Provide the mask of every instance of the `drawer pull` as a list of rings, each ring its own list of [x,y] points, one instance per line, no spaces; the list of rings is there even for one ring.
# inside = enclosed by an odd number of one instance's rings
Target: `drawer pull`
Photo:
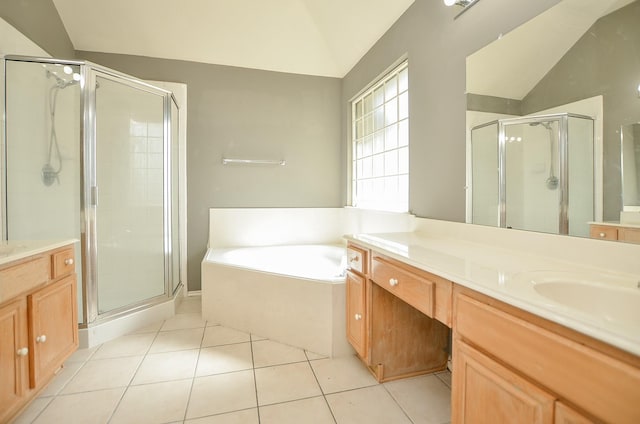
[[[74,264],[74,259],[70,258],[64,260],[64,264],[68,266]]]
[[[602,232],[600,232],[599,235],[599,237],[603,238],[606,237],[606,233]]]
[[[358,256],[354,256],[348,261],[352,263],[357,263],[359,261],[359,257]]]
[[[397,279],[396,278],[393,278],[389,279],[389,284],[392,286],[397,286],[399,283]]]
[[[45,343],[47,338],[45,334],[36,337],[36,342],[39,343]]]
[[[357,313],[354,316],[355,320],[358,321],[362,319],[362,315]]]
[[[16,352],[17,356],[22,357],[27,356],[28,354],[28,348],[26,347],[25,347],[18,349]]]

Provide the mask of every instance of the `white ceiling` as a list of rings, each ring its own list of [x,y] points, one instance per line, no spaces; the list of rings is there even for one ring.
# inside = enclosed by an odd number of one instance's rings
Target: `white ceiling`
[[[406,10],[415,0],[140,0],[53,0],[75,49],[80,50],[148,56],[321,76],[343,77]]]
[[[467,58],[467,92],[477,94],[522,100],[535,86],[599,18],[635,0],[565,0],[475,53]]]

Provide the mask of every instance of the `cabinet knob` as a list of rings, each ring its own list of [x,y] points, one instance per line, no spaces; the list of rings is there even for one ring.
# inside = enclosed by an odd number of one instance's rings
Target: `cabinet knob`
[[[45,343],[47,338],[45,334],[36,337],[36,342],[39,343]]]
[[[599,237],[603,238],[607,236],[606,235],[604,232],[600,232],[599,235]]]
[[[349,261],[352,263],[357,263],[359,261],[359,257],[358,256],[355,256],[351,257]]]
[[[28,354],[28,348],[26,347],[25,347],[18,349],[16,352],[17,356],[22,357],[27,356]]]
[[[70,258],[64,260],[64,264],[68,266],[74,264],[74,259]]]
[[[397,286],[399,283],[397,279],[393,278],[389,279],[389,284],[392,286]]]
[[[354,316],[355,320],[358,321],[362,319],[362,315],[357,313]]]

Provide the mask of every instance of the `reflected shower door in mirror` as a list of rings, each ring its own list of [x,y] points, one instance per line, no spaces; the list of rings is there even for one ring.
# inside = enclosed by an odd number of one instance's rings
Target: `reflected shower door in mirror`
[[[504,119],[477,126],[471,130],[471,173],[472,223],[566,235],[589,236],[589,222],[593,221],[594,203],[593,120],[586,116],[563,114]]]
[[[623,208],[620,219],[621,223],[640,225],[640,123],[625,125],[621,126],[621,163]]]
[[[468,164],[467,221],[487,225],[501,225],[500,216],[506,214],[503,225],[538,231],[558,232],[562,234],[588,236],[586,221],[618,221],[623,211],[621,169],[625,168],[621,158],[620,128],[630,122],[640,122],[640,102],[637,89],[640,76],[637,43],[640,38],[640,0],[563,0],[546,11],[471,55],[467,59],[467,140]],[[496,180],[500,178],[497,154],[499,148],[495,133],[499,131],[498,124],[492,127],[481,125],[495,121],[556,114],[583,115],[594,120],[568,119],[566,126],[567,144],[553,151],[559,160],[566,154],[568,162],[563,181],[561,168],[554,169],[535,156],[545,153],[548,161],[551,154],[548,130],[541,124],[534,128],[522,126],[509,127],[503,136],[523,138],[519,145],[516,140],[505,147],[505,186],[502,200],[496,192]],[[550,182],[556,177],[561,191],[566,183],[569,192],[540,191],[541,185],[531,183],[534,174]],[[583,132],[592,134],[594,143],[585,148]],[[558,217],[564,213],[567,221],[553,219],[553,229],[548,216]],[[546,144],[529,140],[534,135],[537,140],[546,133]],[[581,165],[585,163],[593,164],[588,173]],[[562,136],[563,126],[552,130]],[[490,141],[480,142],[485,135]],[[558,193],[562,198],[556,203]],[[571,159],[581,157],[584,161]],[[479,194],[478,187],[484,187]]]

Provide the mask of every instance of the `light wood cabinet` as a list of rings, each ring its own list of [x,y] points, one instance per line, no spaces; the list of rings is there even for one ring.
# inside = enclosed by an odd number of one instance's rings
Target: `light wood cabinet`
[[[365,287],[366,281],[364,277],[348,270],[346,278],[347,302],[347,338],[360,357],[367,361],[367,335],[366,333],[367,327],[365,323],[366,319],[365,304]]]
[[[28,347],[27,306],[26,299],[21,298],[6,304],[0,308],[0,422],[3,423],[19,409],[23,402],[28,383]]]
[[[458,342],[454,358],[454,372],[452,381],[456,389],[454,393],[452,404],[452,422],[471,424],[503,424],[519,423],[552,424],[554,415],[554,397],[530,383],[515,373],[484,355],[463,342]]]
[[[556,421],[582,423],[590,420],[624,424],[640,422],[640,358],[491,298],[456,285],[454,289],[454,331],[452,403],[452,423],[475,423],[475,415],[462,412],[469,405],[481,405],[499,415],[513,407],[511,395],[488,397],[485,391],[489,385],[504,386],[508,392],[520,392],[538,399],[543,391],[555,401]],[[479,383],[468,376],[471,368],[476,375],[480,373],[476,364],[482,364],[484,379],[495,379],[493,383]],[[535,417],[512,422],[537,423],[541,417],[546,417],[545,413]],[[504,378],[506,371],[514,375],[512,379]],[[478,361],[475,352],[483,356],[482,361]]]
[[[0,309],[0,423],[8,422],[27,405],[50,380],[66,360],[78,347],[76,281],[73,264],[73,248],[65,247],[0,266],[0,285],[3,289]]]
[[[387,381],[441,370],[446,367],[448,356],[449,329],[446,324],[451,323],[451,283],[445,280],[364,248],[350,244],[347,253],[350,270],[347,274],[347,336],[358,355],[368,367],[378,381]]]
[[[31,366],[30,381],[30,387],[35,388],[54,374],[68,356],[76,350],[78,345],[77,325],[76,288],[75,276],[68,276],[28,296],[28,302],[30,314],[30,332],[31,336],[29,342],[30,349],[33,353],[30,357]]]
[[[627,227],[620,225],[607,225],[606,223],[598,224],[591,224],[590,229],[590,237],[592,238],[604,240],[619,241],[630,243],[640,244],[640,228],[634,227]]]

